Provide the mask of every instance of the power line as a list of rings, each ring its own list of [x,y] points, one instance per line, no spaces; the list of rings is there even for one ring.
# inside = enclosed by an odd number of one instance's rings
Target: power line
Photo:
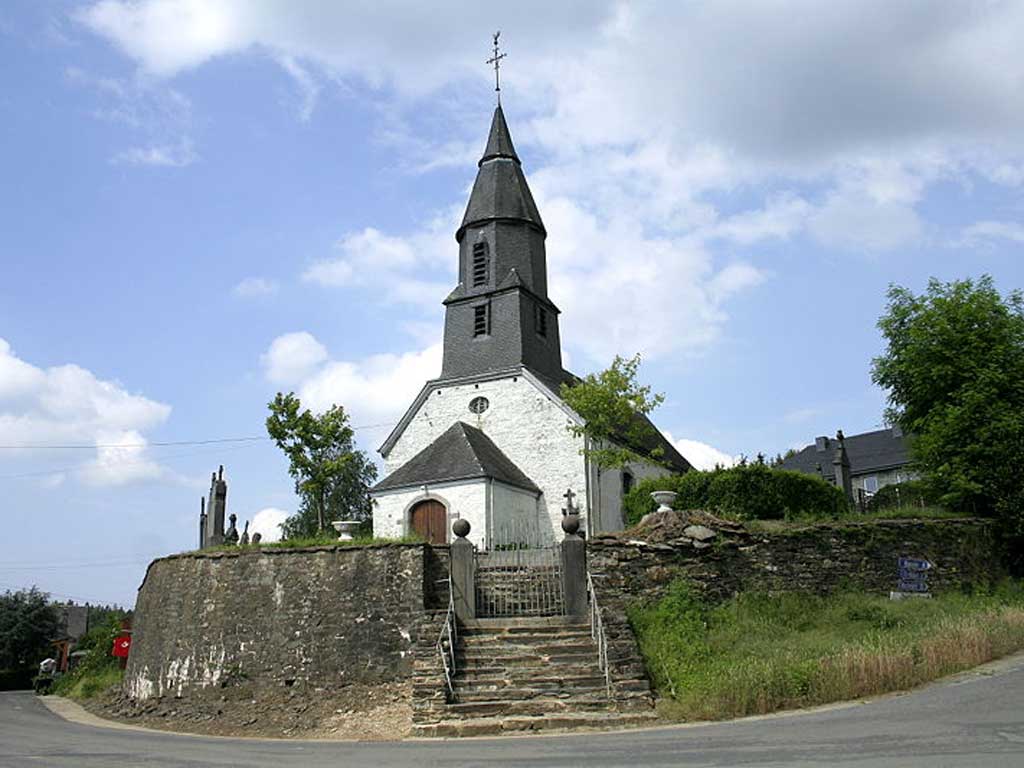
[[[15,450],[42,449],[49,450],[84,450],[130,448],[167,447],[266,441],[273,440],[268,436],[246,436],[198,440],[159,441],[140,443],[79,444],[57,444],[31,443],[0,445],[0,449]],[[395,426],[395,422],[355,426],[351,428],[356,431]]]

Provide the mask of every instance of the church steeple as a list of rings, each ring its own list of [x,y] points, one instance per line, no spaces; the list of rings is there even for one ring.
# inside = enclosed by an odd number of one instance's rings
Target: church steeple
[[[548,300],[545,245],[546,231],[524,174],[500,103],[494,111],[488,138],[461,225],[454,236],[459,244],[459,284],[445,301],[446,313],[443,378],[468,376],[524,365],[555,382],[562,379],[557,307]]]

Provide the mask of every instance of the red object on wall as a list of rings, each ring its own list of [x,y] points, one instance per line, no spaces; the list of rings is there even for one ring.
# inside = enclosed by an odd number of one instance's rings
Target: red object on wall
[[[116,637],[113,644],[112,655],[121,658],[127,658],[129,654],[131,643],[131,636],[126,634]]]

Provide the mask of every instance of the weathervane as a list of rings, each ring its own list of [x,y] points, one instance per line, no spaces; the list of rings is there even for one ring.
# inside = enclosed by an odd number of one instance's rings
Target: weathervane
[[[497,102],[500,107],[500,61],[506,57],[506,53],[499,53],[499,46],[500,30],[493,34],[493,57],[488,59],[486,63],[494,65],[496,86],[495,90],[497,94]]]

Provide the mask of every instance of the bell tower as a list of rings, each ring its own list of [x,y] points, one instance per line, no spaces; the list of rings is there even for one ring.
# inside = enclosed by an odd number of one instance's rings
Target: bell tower
[[[455,235],[459,248],[459,283],[444,302],[446,308],[442,378],[458,378],[523,366],[552,381],[561,381],[564,376],[562,368],[557,307],[548,299],[545,244],[546,232],[515,150],[500,103],[495,110],[488,138],[463,220]]]

